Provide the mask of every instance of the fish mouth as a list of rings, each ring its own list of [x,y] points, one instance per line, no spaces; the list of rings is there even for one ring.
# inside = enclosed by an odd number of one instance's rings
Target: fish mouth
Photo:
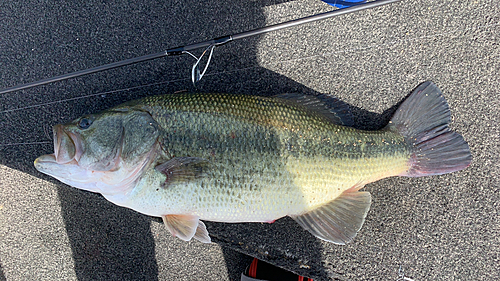
[[[63,125],[55,125],[53,128],[54,150],[54,154],[43,155],[37,158],[34,163],[35,168],[40,172],[56,178],[64,183],[71,185],[75,182],[84,181],[88,179],[88,172],[80,166],[79,161],[83,152],[83,146],[78,135],[74,133],[66,131]]]
[[[54,149],[54,153],[38,157],[34,162],[35,168],[40,172],[55,178],[64,183],[77,188],[93,192],[97,192],[103,194],[115,194],[125,192],[134,186],[136,182],[155,158],[160,148],[159,143],[156,142],[152,149],[137,159],[128,163],[122,163],[121,153],[125,138],[123,132],[120,139],[109,154],[99,155],[102,158],[97,161],[92,157],[86,157],[86,154],[91,152],[92,147],[83,142],[85,138],[78,133],[73,133],[62,125],[57,125],[53,127]]]
[[[57,164],[67,164],[71,162],[78,162],[82,154],[82,150],[81,143],[77,135],[73,133],[64,130],[64,126],[59,124],[54,126],[53,130],[54,138],[54,159]]]
[[[73,133],[65,131],[63,125],[60,124],[53,127],[54,151],[55,153],[41,156],[35,160],[35,166],[38,170],[42,171],[45,166],[52,164],[57,164],[61,165],[66,164],[75,164],[77,165],[83,151],[81,143],[78,136]]]

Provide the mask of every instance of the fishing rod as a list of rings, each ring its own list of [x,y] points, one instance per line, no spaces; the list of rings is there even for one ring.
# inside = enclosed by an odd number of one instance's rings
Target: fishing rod
[[[15,86],[0,90],[0,94],[7,93],[30,88],[55,82],[103,71],[124,66],[168,56],[176,56],[184,54],[189,54],[197,60],[192,68],[192,81],[195,83],[201,80],[207,69],[209,64],[215,47],[223,45],[232,41],[275,31],[312,22],[326,19],[384,5],[400,1],[402,0],[378,0],[360,4],[356,4],[350,7],[340,9],[314,15],[248,31],[231,35],[224,36],[193,44],[174,48],[154,54],[150,54],[134,58],[124,60],[87,69],[65,74],[58,76]],[[201,73],[198,68],[200,62],[207,52],[209,55],[204,69]],[[200,57],[197,57],[188,51],[206,48]]]

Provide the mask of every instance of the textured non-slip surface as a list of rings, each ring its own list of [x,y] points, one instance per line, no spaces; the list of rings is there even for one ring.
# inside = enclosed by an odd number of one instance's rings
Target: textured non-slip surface
[[[208,72],[195,89],[190,80],[192,58],[188,56],[165,58],[17,92],[0,95],[0,280],[237,280],[250,259],[243,253],[319,280],[396,280],[403,274],[413,280],[495,280],[500,278],[499,174],[500,108],[500,5],[497,0],[456,1],[404,0],[398,3],[229,43],[216,49]],[[452,117],[451,128],[463,135],[471,149],[473,161],[466,170],[446,175],[420,178],[389,178],[364,187],[372,194],[372,205],[363,227],[356,238],[345,247],[317,240],[288,217],[271,224],[239,224],[205,223],[215,244],[206,245],[195,241],[187,243],[171,237],[161,221],[109,203],[102,196],[74,189],[36,171],[32,164],[35,157],[53,151],[50,126],[139,97],[179,91],[219,92],[270,95],[295,92],[334,95],[351,106],[356,128],[377,129],[385,125],[398,104],[416,87],[425,80],[432,80],[439,86],[449,104]],[[330,6],[316,0],[215,1],[30,1],[0,1],[0,89],[94,66],[161,51],[170,48],[331,10]]]

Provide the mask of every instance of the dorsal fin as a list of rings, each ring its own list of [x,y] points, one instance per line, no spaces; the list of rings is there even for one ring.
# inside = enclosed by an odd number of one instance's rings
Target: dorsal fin
[[[273,97],[293,103],[301,105],[314,112],[321,114],[327,118],[335,124],[346,126],[350,126],[354,125],[353,117],[347,104],[334,97],[321,94],[317,96],[308,95],[297,93],[286,93],[284,94],[277,95]]]

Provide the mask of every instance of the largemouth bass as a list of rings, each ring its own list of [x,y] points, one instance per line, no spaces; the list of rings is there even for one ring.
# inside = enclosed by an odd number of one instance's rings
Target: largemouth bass
[[[273,97],[220,94],[194,94],[180,93],[149,97],[123,104],[98,114],[87,115],[66,124],[54,126],[54,153],[42,156],[35,160],[36,169],[76,188],[100,193],[109,201],[151,216],[162,217],[167,229],[175,236],[187,242],[193,238],[203,242],[211,242],[203,220],[222,222],[270,222],[288,215],[318,238],[338,244],[350,243],[362,226],[371,204],[371,194],[359,190],[366,184],[391,176],[419,177],[449,173],[466,168],[472,162],[468,145],[460,135],[449,130],[450,114],[448,106],[439,89],[431,82],[424,82],[399,107],[388,125],[380,131],[365,131],[351,128],[352,119],[347,105],[333,98],[289,94]]]

